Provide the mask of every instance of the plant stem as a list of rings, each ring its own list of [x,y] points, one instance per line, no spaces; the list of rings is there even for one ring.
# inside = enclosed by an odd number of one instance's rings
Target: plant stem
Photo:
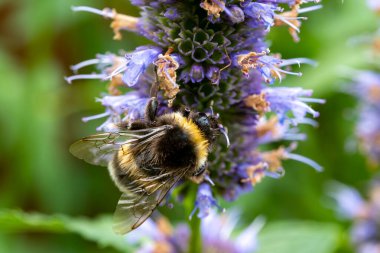
[[[191,232],[188,249],[188,253],[197,253],[202,252],[202,246],[201,225],[201,219],[197,217],[193,217],[189,222],[189,227],[190,225]],[[191,199],[192,201],[188,204],[190,204],[188,210],[191,212],[193,208],[196,199],[197,189],[197,188],[194,184],[194,186],[190,192]]]
[[[199,217],[194,217],[194,218],[190,220],[191,235],[189,243],[189,253],[197,253],[202,252],[202,240],[200,228],[201,223],[201,219],[197,218]]]

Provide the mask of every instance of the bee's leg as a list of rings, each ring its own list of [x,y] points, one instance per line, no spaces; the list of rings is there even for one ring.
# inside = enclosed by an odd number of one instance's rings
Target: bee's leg
[[[194,172],[193,176],[197,177],[198,176],[202,175],[205,171],[207,167],[207,163],[206,161],[203,165]]]
[[[190,108],[186,107],[182,107],[180,110],[181,114],[185,117],[188,118],[191,112]]]
[[[128,130],[135,130],[146,129],[148,127],[146,123],[146,122],[138,120],[137,121],[131,122],[128,126]]]
[[[190,178],[190,180],[198,184],[200,184],[204,179],[206,170],[208,165],[207,162],[205,163],[199,168],[198,168]]]
[[[149,101],[146,107],[145,112],[145,119],[149,122],[153,122],[155,120],[158,106],[158,102],[156,97],[152,97]]]

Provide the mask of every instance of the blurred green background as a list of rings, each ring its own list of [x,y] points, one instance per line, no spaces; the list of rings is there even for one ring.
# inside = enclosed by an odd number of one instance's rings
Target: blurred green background
[[[71,0],[37,1],[25,0],[13,1],[1,0],[0,5],[0,214],[0,252],[109,252],[130,251],[121,240],[110,235],[108,217],[97,219],[99,215],[112,213],[119,196],[105,169],[91,166],[71,156],[68,150],[69,145],[78,138],[94,133],[96,127],[100,122],[82,123],[81,117],[102,112],[103,108],[94,100],[105,88],[105,84],[97,81],[74,82],[71,86],[65,83],[63,77],[71,74],[69,66],[83,60],[92,58],[98,53],[131,50],[147,41],[134,34],[126,32],[123,41],[113,41],[109,21],[89,13],[75,13],[69,8],[73,5],[89,5],[97,8],[112,7],[123,13],[138,16],[138,10],[126,1],[108,0],[77,1]],[[255,191],[241,197],[234,203],[222,203],[226,208],[234,207],[242,211],[242,224],[248,224],[259,214],[266,216],[268,225],[294,221],[302,227],[315,227],[320,231],[329,231],[329,244],[324,247],[317,243],[327,241],[312,235],[312,240],[306,239],[299,245],[320,251],[296,250],[286,251],[286,245],[268,252],[353,252],[348,242],[347,231],[349,224],[340,221],[332,209],[327,207],[326,183],[331,180],[338,180],[363,190],[367,182],[376,171],[368,168],[365,158],[356,152],[347,152],[345,146],[353,138],[356,100],[340,91],[348,82],[343,71],[346,67],[355,68],[371,68],[368,45],[349,45],[348,40],[353,37],[374,32],[379,24],[374,14],[366,6],[364,0],[323,0],[323,9],[306,15],[310,20],[303,22],[300,36],[302,41],[297,44],[292,41],[286,27],[274,28],[270,36],[271,51],[281,53],[283,58],[308,57],[317,60],[320,64],[316,68],[302,67],[303,77],[289,77],[280,84],[284,86],[298,86],[315,89],[315,97],[327,99],[326,105],[313,107],[321,113],[318,129],[302,128],[308,135],[308,140],[300,144],[297,152],[318,161],[326,170],[322,173],[317,173],[303,164],[292,162],[284,162],[288,174],[280,180],[268,179],[256,186]],[[265,230],[260,244],[264,246],[287,235],[278,235]],[[9,210],[20,210],[30,213],[38,212],[45,215],[29,216]],[[170,211],[165,213],[181,219],[188,216]],[[88,218],[97,220],[92,223]]]

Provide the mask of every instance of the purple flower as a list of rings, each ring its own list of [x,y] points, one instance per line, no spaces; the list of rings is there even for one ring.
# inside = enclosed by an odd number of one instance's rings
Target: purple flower
[[[263,217],[258,217],[247,227],[237,235],[232,236],[239,218],[239,215],[237,211],[231,210],[228,214],[216,215],[210,215],[204,219],[202,223],[203,245],[203,252],[249,253],[257,251],[258,245],[258,239],[257,241],[258,234],[264,226],[265,220]]]
[[[380,219],[379,215],[380,211],[380,202],[379,198],[380,190],[380,181],[376,178],[372,183],[369,189],[369,199],[365,200],[360,195],[357,190],[343,184],[335,182],[332,185],[329,189],[329,195],[331,196],[336,200],[337,204],[336,208],[338,212],[342,217],[350,220],[353,224],[351,230],[351,240],[355,247],[357,252],[362,253],[367,253],[378,252],[380,249]]]
[[[114,72],[110,77],[111,77],[119,72],[124,71],[123,77],[123,81],[129,86],[134,86],[137,82],[141,74],[145,71],[147,67],[153,63],[158,57],[161,52],[162,54],[162,49],[157,47],[149,47],[143,46],[137,48],[134,52],[126,55],[127,63],[124,68],[122,68]]]
[[[120,96],[105,96],[102,98],[96,100],[101,103],[106,108],[106,112],[96,115],[88,117],[82,118],[85,122],[101,118],[108,117],[106,121],[96,129],[99,131],[112,132],[118,129],[117,125],[123,122],[136,120],[144,117],[145,109],[146,105],[149,100],[149,97],[143,97],[137,92],[129,92],[124,95]]]
[[[376,107],[380,107],[380,74],[374,72],[368,71],[353,71],[353,75],[352,78],[355,83],[355,85],[350,88],[349,91],[356,96],[368,103],[375,105]]]
[[[302,73],[298,72],[293,72],[281,69],[283,67],[296,64],[298,65],[302,64],[316,65],[314,61],[308,59],[302,58],[289,59],[285,60],[278,58],[278,56],[268,56],[269,50],[267,50],[260,52],[245,52],[240,54],[234,55],[234,65],[239,66],[244,75],[248,76],[251,69],[259,70],[263,80],[267,83],[272,84],[277,78],[281,81],[283,76],[286,74],[291,75],[302,76]]]
[[[340,216],[348,219],[352,219],[355,217],[359,216],[360,212],[364,206],[365,202],[358,191],[355,189],[338,182],[334,182],[329,185],[328,193],[336,202],[337,206],[337,210]]]
[[[95,59],[92,59],[84,61],[70,67],[75,74],[81,69],[89,66],[96,65],[100,72],[101,73],[83,74],[78,74],[64,78],[70,85],[74,80],[89,79],[96,79],[105,80],[110,73],[116,68],[120,67],[124,63],[124,58],[113,54],[98,54]]]
[[[230,173],[226,174],[226,178],[231,177],[229,178],[230,182],[228,185],[224,186],[223,183],[219,182],[217,183],[225,187],[222,197],[226,200],[231,202],[235,200],[240,196],[245,193],[251,192],[253,188],[252,185],[254,185],[253,181],[247,174],[247,169],[248,169],[250,165],[248,164],[238,164],[237,166],[232,169]],[[261,175],[258,177],[261,179]],[[239,174],[234,174],[235,172]]]
[[[297,1],[295,0],[259,0],[258,2],[266,3],[279,4],[289,4],[287,5],[291,6],[295,5]],[[309,3],[311,2],[318,3],[322,0],[302,0],[302,3]]]
[[[219,84],[220,78],[220,70],[219,68],[215,66],[212,66],[207,69],[206,74],[207,79],[209,79],[210,80],[212,84]]]
[[[288,159],[297,161],[305,164],[313,168],[317,171],[322,171],[323,169],[319,164],[312,160],[308,158],[298,154],[292,152],[296,147],[296,145],[291,145],[286,148],[282,147],[278,148],[279,149],[263,152],[259,154],[259,158],[263,161],[263,164],[259,167],[263,167],[265,170],[265,175],[275,178],[278,178],[284,175],[285,171],[282,165],[282,161]]]
[[[367,154],[370,161],[375,166],[380,163],[380,119],[379,114],[380,116],[380,110],[367,105],[362,105],[358,122],[356,129],[356,133],[358,138],[361,149]]]
[[[74,6],[73,5],[72,10],[76,12],[87,12],[102,16],[105,18],[113,20],[110,26],[113,30],[115,35],[112,37],[116,40],[121,40],[122,36],[120,31],[125,30],[127,30],[135,32],[138,30],[138,23],[139,19],[135,17],[130,16],[117,13],[115,9],[111,9],[107,8],[100,10],[91,7],[83,6]]]
[[[284,119],[289,118],[289,112],[292,112],[294,119],[291,119],[292,124],[305,123],[305,119],[307,114],[311,114],[314,118],[320,115],[305,103],[324,103],[325,101],[321,99],[309,98],[312,94],[312,90],[305,90],[301,88],[278,87],[276,88],[267,88],[262,90],[262,92],[269,103],[270,111],[275,112],[279,116],[280,120]]]
[[[176,8],[169,8],[165,11],[164,16],[168,18],[170,18],[168,19],[175,21],[173,20],[178,20],[182,17],[181,16],[180,14]]]
[[[359,117],[356,129],[356,134],[359,141],[360,147],[368,157],[371,164],[375,165],[380,163],[380,87],[380,74],[368,71],[354,71],[353,79],[355,83],[348,91],[359,99],[359,104],[358,111]]]
[[[203,218],[209,215],[210,212],[212,207],[216,207],[220,209],[222,209],[217,203],[217,202],[212,195],[212,193],[210,185],[206,183],[201,183],[203,184],[199,185],[196,199],[195,203],[195,207],[190,216],[191,219],[194,214],[198,209],[199,211],[197,216],[200,218]]]
[[[226,8],[225,7],[225,11],[226,15],[228,15],[229,19],[233,24],[237,24],[243,22],[245,19],[245,15],[243,10],[239,7],[235,5],[230,6],[232,7]]]
[[[248,2],[248,4],[244,4],[244,13],[251,18],[252,18],[253,22],[251,22],[252,27],[258,27],[263,26],[267,29],[273,25],[274,23],[274,18],[275,12],[277,9],[277,7],[270,4],[267,4],[255,2]]]
[[[201,224],[202,242],[202,252],[248,253],[255,252],[258,248],[258,235],[265,223],[265,219],[259,215],[249,226],[238,232],[236,230],[239,218],[239,212],[232,210],[227,214],[218,215],[213,212],[203,220]],[[159,217],[155,223],[149,219],[132,233],[127,235],[125,238],[128,243],[140,248],[136,251],[140,253],[169,252],[174,253],[183,253],[188,252],[190,233],[188,225],[181,223],[173,227],[166,219]]]
[[[196,83],[201,82],[204,78],[205,74],[204,72],[204,68],[201,66],[203,65],[197,64],[196,63],[192,65],[190,72],[190,78],[192,83]]]
[[[258,63],[257,69],[260,71],[265,82],[272,84],[276,78],[281,79],[280,69],[278,67],[281,62],[281,60],[275,57],[263,55],[264,56],[259,57],[257,61]]]
[[[257,124],[256,130],[257,132],[257,144],[265,144],[282,140],[291,141],[304,141],[306,138],[306,134],[300,133],[298,128],[292,125],[290,120],[283,120],[281,123],[276,116],[269,119],[261,118]]]
[[[68,83],[70,83],[74,80],[83,79],[90,79],[111,80],[121,74],[122,74],[122,81],[129,86],[134,86],[137,82],[140,76],[144,73],[148,66],[152,64],[158,57],[162,51],[162,49],[158,47],[146,46],[141,46],[131,53],[126,54],[125,58],[115,56],[111,54],[103,55],[98,55],[96,59],[88,60],[80,63],[71,67],[76,72],[80,69],[87,66],[97,64],[99,69],[100,69],[101,73],[97,74],[76,75],[65,78]]]

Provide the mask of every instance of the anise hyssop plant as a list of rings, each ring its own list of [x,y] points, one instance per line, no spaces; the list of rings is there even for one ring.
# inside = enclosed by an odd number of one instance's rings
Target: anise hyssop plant
[[[310,159],[295,153],[296,142],[304,140],[306,136],[298,131],[297,124],[316,125],[315,121],[307,116],[317,117],[318,113],[311,108],[309,103],[324,103],[321,99],[310,98],[312,91],[297,87],[275,87],[274,83],[289,75],[301,76],[300,72],[292,72],[291,66],[303,64],[315,64],[311,60],[304,58],[282,59],[280,55],[271,53],[265,38],[274,26],[286,28],[295,42],[299,41],[298,34],[302,23],[306,18],[298,15],[321,8],[312,0],[195,0],[179,1],[175,0],[131,0],[132,4],[140,7],[140,17],[133,17],[119,13],[112,9],[100,10],[85,6],[73,7],[73,11],[84,11],[100,15],[111,20],[116,40],[122,39],[122,30],[138,33],[151,41],[150,45],[141,46],[123,56],[109,53],[97,55],[95,59],[87,60],[71,67],[76,74],[65,79],[70,83],[79,79],[98,79],[109,83],[108,94],[97,99],[106,108],[104,113],[84,118],[84,121],[104,118],[104,122],[96,130],[106,132],[117,132],[121,124],[131,123],[144,118],[146,108],[153,95],[158,101],[157,116],[163,115],[180,110],[185,107],[194,112],[201,112],[216,118],[222,133],[228,135],[230,143],[228,148],[223,138],[217,138],[208,157],[205,172],[198,182],[197,193],[191,190],[195,186],[190,182],[183,182],[177,193],[178,199],[192,195],[195,201],[193,211],[190,216],[197,212],[198,218],[206,217],[213,206],[219,207],[216,196],[232,201],[244,192],[250,191],[252,187],[266,176],[278,178],[284,175],[283,160],[292,159],[305,163],[319,171],[321,167]],[[81,69],[94,64],[98,71],[91,74],[78,74]],[[282,146],[271,145],[279,141],[289,141]],[[123,93],[123,87],[128,87],[128,91]]]

